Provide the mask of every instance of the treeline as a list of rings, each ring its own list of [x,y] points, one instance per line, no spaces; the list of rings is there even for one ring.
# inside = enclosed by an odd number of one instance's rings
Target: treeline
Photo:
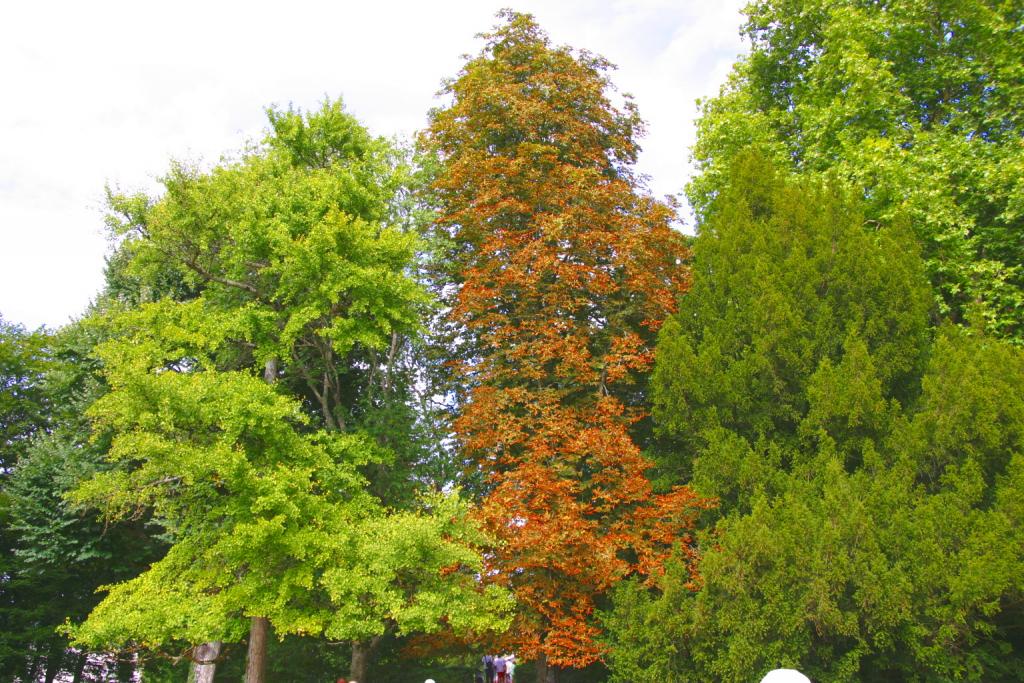
[[[553,44],[531,17],[508,11],[453,80],[413,146],[373,137],[334,100],[311,112],[269,109],[267,137],[213,167],[173,163],[157,197],[110,190],[108,224],[117,245],[107,262],[105,290],[80,320],[53,332],[0,323],[0,680],[263,680],[466,681],[484,650],[516,652],[518,681],[752,681],[775,667],[797,667],[816,680],[1013,681],[1024,671],[1024,138],[1024,8],[988,2],[769,0],[751,4],[743,30],[753,45],[717,96],[702,104],[689,200],[696,217],[695,238],[676,230],[677,205],[651,197],[634,168],[643,124],[629,96],[615,96],[605,59]]]

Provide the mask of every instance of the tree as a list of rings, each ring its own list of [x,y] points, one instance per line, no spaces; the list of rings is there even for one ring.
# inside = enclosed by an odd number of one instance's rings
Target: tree
[[[135,575],[164,548],[144,519],[111,527],[72,506],[63,498],[80,480],[109,467],[102,460],[109,443],[102,439],[90,441],[87,421],[81,412],[107,389],[90,354],[103,332],[86,317],[55,331],[27,337],[38,361],[30,393],[24,392],[14,398],[23,414],[25,401],[33,407],[35,417],[19,438],[12,440],[19,452],[13,468],[3,477],[0,501],[4,545],[0,614],[0,670],[5,671],[4,681],[14,678],[52,680],[63,671],[77,680],[90,680],[98,674],[89,663],[116,669],[119,680],[132,674],[126,652],[90,652],[69,646],[68,639],[55,631],[69,619],[80,620],[97,604],[96,587]]]
[[[0,640],[0,662],[5,670],[15,671],[27,659],[31,635],[27,635],[25,613],[31,610],[32,599],[18,586],[15,553],[16,535],[10,527],[10,499],[6,492],[11,470],[24,455],[33,434],[43,431],[47,423],[47,397],[42,388],[43,379],[49,360],[46,348],[48,337],[44,331],[29,333],[23,328],[0,318],[0,577],[0,621],[4,635]]]
[[[11,323],[0,317],[0,476],[6,475],[16,463],[19,455],[33,435],[46,427],[48,409],[46,393],[43,388],[43,378],[50,363],[47,347],[49,336],[45,330],[28,332],[22,326]]]
[[[148,534],[144,519],[110,528],[91,516],[82,514],[61,496],[103,467],[96,446],[80,442],[73,433],[63,429],[36,438],[4,488],[5,508],[13,543],[9,562],[5,562],[4,609],[5,672],[32,681],[39,675],[50,682],[63,670],[82,680],[90,651],[70,648],[67,637],[57,631],[68,619],[82,620],[97,603],[96,589],[102,584],[123,580],[142,570],[164,547]],[[124,652],[110,653],[106,647],[91,653],[94,658],[128,662]],[[27,673],[34,667],[39,671],[34,676]]]
[[[198,316],[210,330],[213,314],[197,305],[153,305],[123,319],[125,337],[101,348],[113,390],[90,408],[99,425],[115,432],[109,459],[127,466],[95,475],[75,491],[75,500],[101,505],[108,518],[125,518],[152,509],[175,539],[169,553],[140,576],[116,586],[74,635],[79,641],[92,644],[132,641],[145,646],[237,640],[247,628],[246,614],[264,614],[280,633],[325,634],[333,639],[373,636],[391,619],[404,628],[430,628],[446,610],[476,594],[475,579],[460,568],[480,563],[474,547],[482,538],[463,522],[465,510],[456,497],[437,497],[429,502],[431,513],[385,515],[355,468],[360,462],[385,455],[364,435],[302,430],[305,419],[295,400],[278,394],[270,384],[243,371],[216,371],[203,347],[210,339],[192,331],[193,346],[183,336],[167,339],[171,348],[161,347],[147,330],[133,336],[128,330],[168,329],[175,322],[187,329],[189,316]],[[447,616],[460,625],[475,624],[484,607],[460,605],[459,613]],[[188,373],[166,369],[179,363],[191,365]]]
[[[1024,559],[1020,521],[1022,497],[1019,401],[1002,401],[1009,382],[1019,381],[1024,355],[1005,344],[948,330],[941,335],[923,381],[928,388],[909,421],[901,414],[879,444],[857,444],[862,464],[850,470],[844,452],[853,449],[851,442],[822,437],[815,446],[786,447],[774,442],[758,445],[736,444],[733,458],[746,486],[713,530],[715,544],[705,552],[700,568],[704,584],[696,595],[682,589],[686,576],[666,576],[656,594],[633,587],[617,595],[608,630],[613,634],[610,660],[615,682],[702,679],[741,681],[780,665],[798,668],[817,680],[853,681],[866,680],[1017,680],[1024,651],[1018,632],[1024,620],[1020,605]],[[846,388],[832,408],[859,392],[877,406],[886,404],[882,393],[862,391],[878,377],[857,376],[852,358],[839,373]],[[934,445],[915,441],[931,428],[956,456],[936,462]],[[812,400],[811,412],[829,412],[823,394]],[[837,418],[856,422],[865,412],[834,412]],[[724,447],[701,456],[708,459],[727,451]],[[779,468],[779,461],[794,463],[789,473]]]
[[[609,659],[614,681],[699,680],[743,681],[778,666],[793,666],[820,680],[1013,680],[1020,668],[1021,584],[1020,478],[1023,413],[1014,384],[1024,378],[1024,355],[1006,343],[952,328],[927,329],[929,295],[922,263],[900,227],[867,224],[860,202],[844,187],[783,175],[763,158],[749,152],[738,158],[695,243],[694,285],[675,316],[662,328],[653,382],[658,426],[678,449],[666,463],[700,493],[720,498],[719,518],[706,531],[699,592],[686,591],[689,573],[671,569],[652,591],[634,584],[621,588],[605,617],[609,632]]]
[[[343,555],[347,535],[333,525],[353,525],[354,534],[385,512],[375,497],[358,491],[366,481],[354,468],[378,468],[394,457],[386,433],[361,430],[358,418],[375,405],[367,394],[387,395],[397,384],[395,364],[400,347],[415,331],[428,298],[409,274],[417,238],[391,225],[393,197],[402,176],[398,153],[387,142],[373,138],[335,102],[311,114],[269,111],[272,130],[264,144],[207,172],[177,163],[164,180],[166,195],[155,201],[139,196],[113,196],[112,204],[122,218],[111,222],[129,259],[122,272],[126,281],[167,282],[194,295],[190,302],[157,301],[117,322],[135,345],[111,343],[104,358],[118,389],[95,410],[98,421],[115,434],[114,456],[125,463],[118,473],[83,486],[80,500],[101,503],[114,517],[146,509],[168,522],[175,543],[167,557],[132,583],[116,588],[79,632],[82,639],[124,638],[192,642],[201,634],[238,638],[238,617],[251,616],[249,680],[260,680],[266,631],[272,621],[285,633],[311,631],[370,638],[391,623],[406,629],[410,620],[392,613],[356,624],[328,626],[324,605],[346,610],[340,586],[309,582],[332,562],[355,571]],[[185,433],[147,422],[148,412],[163,409],[147,402],[159,395],[192,406],[194,414],[167,413],[168,424],[188,424]],[[457,600],[426,609],[432,590],[425,577],[402,566],[382,578],[424,586],[421,608],[438,620]],[[192,589],[196,608],[181,621],[161,625],[160,612]],[[256,534],[251,545],[237,548],[225,534],[237,529],[216,515],[228,511],[234,521]],[[468,602],[475,599],[464,574],[454,571],[450,580]],[[230,599],[223,583],[233,574],[205,568],[232,567],[240,578]],[[273,583],[273,571],[290,567],[296,583]],[[123,613],[138,613],[152,632],[119,619]],[[296,545],[306,535],[323,546],[313,555]],[[216,455],[231,455],[237,470],[221,471]],[[279,430],[260,431],[255,423],[283,419]],[[459,517],[448,504],[433,503],[441,516]],[[221,404],[197,407],[192,398],[201,394]],[[463,550],[450,527],[435,530]],[[133,492],[119,488],[129,480],[140,488]],[[353,665],[361,659],[358,643],[354,644]],[[362,596],[372,606],[377,594]]]
[[[683,238],[671,228],[672,208],[647,196],[632,171],[641,123],[628,97],[620,110],[609,102],[608,62],[594,55],[554,47],[530,16],[506,11],[498,15],[506,22],[486,37],[486,46],[443,90],[453,101],[432,114],[425,142],[441,159],[433,190],[439,213],[437,229],[449,239],[455,293],[451,317],[463,345],[458,367],[469,390],[456,424],[459,444],[485,482],[479,518],[503,543],[488,562],[488,580],[514,588],[520,608],[505,644],[527,659],[539,658],[542,677],[553,677],[559,667],[583,667],[601,656],[593,614],[596,602],[614,583],[633,573],[654,575],[673,543],[690,559],[696,554],[688,533],[697,511],[708,504],[683,487],[655,496],[645,473],[650,465],[633,439],[643,434],[646,379],[655,332],[687,285]]]
[[[761,146],[779,163],[809,175],[833,172],[852,181],[864,196],[867,218],[887,224],[898,214],[907,214],[923,247],[926,266],[943,315],[961,324],[975,314],[992,334],[1021,343],[1024,339],[1024,251],[1018,238],[1021,222],[1024,119],[1018,105],[1024,95],[1019,30],[1024,14],[1018,3],[993,3],[980,0],[900,0],[876,3],[853,3],[830,0],[764,0],[749,5],[743,32],[751,42],[751,53],[739,62],[718,96],[704,102],[694,154],[701,171],[687,190],[700,220],[718,192],[735,156],[750,145]]]
[[[738,157],[717,201],[705,213],[707,218],[694,245],[693,287],[660,332],[653,383],[654,416],[662,434],[676,441],[665,464],[678,469],[677,477],[736,477],[735,462],[709,457],[704,465],[693,461],[723,429],[753,444],[766,437],[781,443],[802,438],[798,428],[807,415],[810,383],[824,361],[840,364],[849,340],[866,345],[885,396],[908,402],[915,396],[927,345],[930,299],[916,246],[903,220],[876,230],[865,230],[862,203],[841,184],[794,180],[756,151]],[[721,470],[716,474],[695,471],[704,466]]]

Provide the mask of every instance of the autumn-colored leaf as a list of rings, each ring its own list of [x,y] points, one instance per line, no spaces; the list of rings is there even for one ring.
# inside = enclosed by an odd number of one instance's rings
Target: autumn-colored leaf
[[[424,142],[440,156],[443,166],[434,186],[440,212],[436,227],[458,245],[450,264],[460,286],[450,316],[475,350],[458,367],[471,390],[455,426],[467,459],[484,474],[487,490],[477,515],[503,544],[489,560],[485,577],[516,592],[520,610],[502,644],[527,659],[539,658],[556,667],[584,667],[601,657],[594,601],[618,581],[636,572],[654,576],[674,544],[693,554],[689,533],[697,512],[708,504],[684,488],[656,496],[645,474],[650,466],[634,440],[634,425],[645,415],[644,380],[651,367],[654,335],[687,287],[686,247],[672,225],[674,210],[646,195],[632,169],[642,124],[630,99],[619,109],[609,99],[608,63],[592,54],[553,47],[530,16],[505,12],[507,23],[488,36],[486,48],[445,88],[452,105],[435,112]]]

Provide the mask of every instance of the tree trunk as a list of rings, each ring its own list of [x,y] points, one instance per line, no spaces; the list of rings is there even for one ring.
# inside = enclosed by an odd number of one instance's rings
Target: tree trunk
[[[213,683],[216,669],[216,661],[220,654],[222,645],[221,641],[212,641],[197,646],[193,649],[191,657],[192,661],[188,679],[188,683]]]
[[[272,358],[266,361],[264,372],[264,379],[266,383],[271,384],[275,383],[277,379],[278,367],[278,362],[276,358]]]
[[[268,618],[260,616],[253,616],[251,620],[249,640],[247,653],[244,683],[266,683],[266,656],[267,642],[270,626]],[[279,365],[277,358],[271,358],[265,362],[264,379],[267,384],[276,384]]]
[[[120,683],[132,683],[135,671],[133,656],[122,652],[118,653],[115,671],[116,680]]]
[[[266,683],[266,657],[267,641],[270,628],[269,620],[265,617],[252,617],[248,647],[244,683]]]
[[[375,636],[367,641],[352,641],[352,653],[350,665],[349,679],[350,683],[366,683],[367,670],[375,652],[381,640],[381,636]]]
[[[64,640],[55,636],[51,639],[51,643],[46,662],[45,683],[53,683],[65,657]]]
[[[545,654],[541,653],[537,661],[537,683],[557,683],[558,675],[558,668],[554,666],[549,665]]]
[[[39,668],[41,657],[37,650],[28,663],[29,665],[25,672],[25,681],[35,681],[36,679]]]
[[[82,650],[78,655],[75,666],[75,669],[73,675],[73,683],[82,683],[84,671],[88,658],[88,651]]]

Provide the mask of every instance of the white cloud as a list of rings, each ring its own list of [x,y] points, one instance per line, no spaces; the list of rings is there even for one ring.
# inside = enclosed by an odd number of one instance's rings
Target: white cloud
[[[462,63],[460,55],[480,49],[474,34],[491,29],[504,0],[444,2],[338,2],[131,2],[10,3],[3,11],[0,33],[0,89],[5,99],[0,118],[0,315],[27,325],[58,325],[81,313],[101,285],[104,251],[101,204],[104,183],[153,191],[170,158],[213,160],[261,133],[264,107],[273,103],[311,108],[326,96],[343,96],[349,109],[377,134],[409,134],[423,126],[442,79],[455,75]],[[556,43],[590,49],[620,65],[613,79],[622,91],[632,92],[649,126],[640,169],[652,177],[652,189],[659,194],[680,192],[687,177],[695,98],[714,93],[741,47],[737,35],[740,0],[720,3],[655,0],[573,0],[562,2],[523,1],[515,9],[534,13]]]

